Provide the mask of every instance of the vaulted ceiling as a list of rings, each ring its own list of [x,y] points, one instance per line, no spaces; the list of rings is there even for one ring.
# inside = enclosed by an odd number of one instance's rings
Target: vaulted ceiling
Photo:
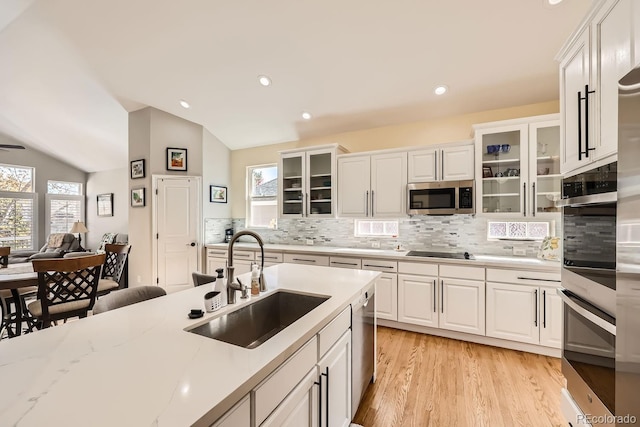
[[[90,172],[127,166],[128,112],[150,105],[202,125],[232,149],[296,140],[302,138],[558,99],[558,68],[554,57],[591,5],[589,0],[565,0],[557,6],[549,6],[545,0],[267,0],[183,0],[13,0],[0,3],[0,132]],[[437,84],[446,84],[450,92],[439,97],[432,92]],[[273,84],[265,88],[258,83],[258,75],[269,75]],[[178,105],[182,98],[192,105],[188,110]],[[303,110],[313,114],[312,120],[301,119]]]

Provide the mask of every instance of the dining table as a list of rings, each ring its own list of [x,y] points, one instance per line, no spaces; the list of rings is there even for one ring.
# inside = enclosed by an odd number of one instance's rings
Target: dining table
[[[36,272],[34,272],[31,263],[21,263],[19,264],[9,264],[8,267],[0,270],[0,290],[10,290],[16,307],[16,335],[20,335],[22,331],[23,311],[23,305],[20,298],[19,289],[38,285],[38,277]]]

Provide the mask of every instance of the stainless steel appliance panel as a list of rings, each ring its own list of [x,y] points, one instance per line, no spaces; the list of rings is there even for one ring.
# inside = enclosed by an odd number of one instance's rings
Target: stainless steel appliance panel
[[[640,423],[640,237],[640,68],[636,68],[619,81],[618,113],[618,200],[617,223],[617,293],[616,390],[616,415],[622,417],[634,417]]]
[[[365,292],[361,297],[358,303],[352,307],[352,418],[355,417],[361,399],[369,384],[375,381],[375,341],[376,331],[375,302],[375,284]]]
[[[407,185],[408,204],[406,212],[410,215],[418,215],[425,214],[438,215],[467,214],[474,213],[473,202],[474,180],[466,180],[464,181],[442,181],[422,183],[411,183]]]

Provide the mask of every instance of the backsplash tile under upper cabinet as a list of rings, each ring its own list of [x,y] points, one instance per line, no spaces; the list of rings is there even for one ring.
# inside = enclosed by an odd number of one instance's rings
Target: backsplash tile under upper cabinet
[[[488,219],[469,215],[453,215],[451,216],[416,216],[409,218],[399,219],[399,227],[400,233],[398,238],[354,237],[354,220],[345,218],[335,219],[312,219],[308,218],[292,219],[279,219],[277,230],[261,229],[254,230],[263,237],[265,243],[278,244],[305,245],[307,239],[314,239],[314,245],[370,249],[374,241],[380,243],[380,249],[393,250],[399,243],[404,250],[465,251],[477,254],[511,256],[514,248],[525,249],[527,257],[536,257],[540,245],[540,241],[506,241],[486,240]],[[245,219],[206,219],[205,224],[205,243],[218,243],[224,241],[224,230],[232,224],[235,231],[244,229]],[[555,235],[562,235],[560,228],[560,216],[551,225],[555,225]]]

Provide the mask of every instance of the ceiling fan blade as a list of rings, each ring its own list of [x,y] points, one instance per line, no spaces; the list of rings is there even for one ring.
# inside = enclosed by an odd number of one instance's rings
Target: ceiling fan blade
[[[25,147],[21,145],[11,144],[0,144],[0,148],[9,149],[25,149]]]

